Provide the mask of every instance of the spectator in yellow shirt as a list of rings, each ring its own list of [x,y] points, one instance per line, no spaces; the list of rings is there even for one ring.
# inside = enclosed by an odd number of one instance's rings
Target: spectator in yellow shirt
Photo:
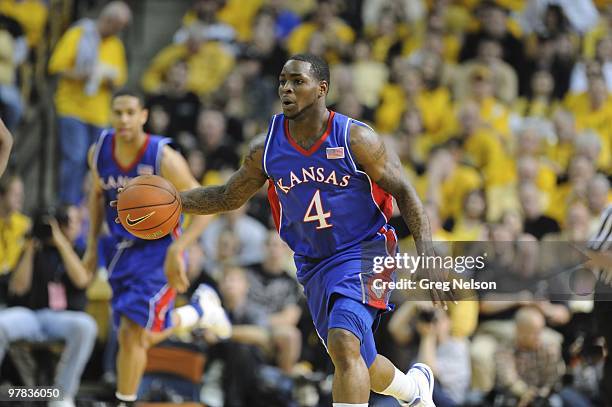
[[[501,45],[498,41],[491,39],[484,39],[479,42],[477,55],[475,59],[466,61],[460,65],[457,71],[454,83],[454,97],[460,100],[469,95],[470,78],[475,74],[480,72],[481,67],[487,67],[490,71],[495,86],[494,93],[496,97],[501,101],[508,104],[512,103],[516,97],[518,92],[518,79],[515,70],[507,63],[502,59],[503,51]]]
[[[509,109],[497,99],[495,95],[495,89],[493,73],[489,67],[482,66],[473,70],[469,78],[470,84],[470,96],[475,101],[479,108],[482,120],[495,131],[496,135],[500,137],[502,141],[507,141],[510,135],[509,122]]]
[[[458,139],[451,139],[441,148],[436,149],[431,155],[428,161],[427,173],[427,187],[426,200],[438,206],[442,222],[450,218],[457,219],[461,216],[465,199],[468,193],[483,186],[483,181],[479,172],[473,167],[462,162],[463,156]]]
[[[418,172],[423,172],[431,147],[432,149],[431,138],[424,130],[422,115],[420,109],[413,107],[406,110],[402,115],[402,119],[399,128],[394,134],[394,138],[397,142],[398,154],[403,164],[409,166]]]
[[[466,161],[475,166],[483,175],[485,183],[485,190],[493,186],[500,186],[509,184],[514,180],[512,172],[508,170],[510,164],[508,155],[494,128],[482,118],[478,105],[471,101],[462,105],[459,109],[457,117],[460,126],[455,135],[463,141]]]
[[[0,13],[4,14],[13,18],[19,22],[25,31],[27,42],[30,47],[36,46],[41,39],[44,33],[48,15],[48,5],[46,1],[40,0],[0,0]]]
[[[583,49],[583,55],[588,59],[594,58],[596,53],[596,45],[599,40],[612,32],[612,4],[609,4],[603,8],[600,16],[600,20],[596,27],[587,33],[584,38]],[[606,2],[608,0],[602,0]]]
[[[224,6],[217,14],[218,19],[223,22],[230,25],[236,30],[237,36],[237,40],[241,42],[245,42],[252,39],[252,34],[253,22],[261,8],[267,2],[264,0],[251,0],[247,1],[241,0],[223,0]],[[209,0],[203,0],[206,3],[211,1]]]
[[[483,190],[473,190],[466,195],[463,201],[463,208],[462,214],[459,218],[455,220],[455,224],[452,230],[452,241],[472,241],[485,240],[487,231],[485,225],[486,212],[487,212],[485,196]]]
[[[83,19],[73,25],[58,42],[49,62],[49,74],[59,74],[60,78],[55,96],[55,104],[58,116],[60,148],[60,201],[77,206],[83,197],[82,186],[87,170],[87,153],[90,145],[95,142],[102,129],[109,121],[112,90],[124,84],[127,76],[125,52],[122,42],[116,35],[128,25],[131,19],[131,11],[123,1],[113,1],[103,8],[97,20]]]
[[[25,241],[25,236],[30,228],[30,219],[21,213],[23,208],[24,194],[24,188],[22,180],[17,176],[6,176],[0,183],[0,276],[6,275],[14,269],[21,254]]]
[[[597,167],[605,171],[610,171],[612,130],[610,126],[610,117],[612,117],[612,97],[608,92],[604,78],[600,70],[591,72],[588,78],[588,91],[584,93],[568,95],[564,103],[568,109],[575,113],[578,130],[584,130],[591,129],[600,137],[601,145],[600,155],[597,160]]]
[[[307,50],[312,35],[317,32],[322,33],[324,37],[326,51],[324,57],[331,64],[339,62],[342,56],[347,55],[351,52],[351,45],[355,39],[355,34],[350,26],[337,16],[338,12],[335,3],[331,2],[320,2],[311,19],[310,19],[301,24],[292,31],[287,40],[287,48],[290,54],[296,54],[301,53]]]
[[[579,134],[574,143],[574,147],[575,155],[584,156],[592,162],[596,164],[596,168],[604,170],[609,166],[607,165],[600,165],[599,157],[603,154],[609,159],[609,151],[606,153],[602,152],[603,147],[609,150],[609,145],[604,146],[600,137],[595,131],[589,129],[580,133]]]
[[[576,201],[587,202],[587,190],[589,182],[596,174],[594,163],[585,156],[576,155],[571,159],[568,171],[569,180],[557,187],[555,195],[551,200],[551,202],[546,213],[560,223],[564,221],[566,217],[566,212],[568,205]]]
[[[527,119],[520,130],[517,135],[515,158],[513,163],[516,168],[518,178],[520,183],[528,181],[534,182],[537,186],[548,198],[553,195],[556,187],[556,174],[554,166],[545,155],[547,143],[553,136],[552,129],[547,121],[536,119]]]
[[[394,16],[389,9],[384,9],[380,17],[376,20],[376,24],[366,25],[364,29],[365,38],[372,47],[372,56],[375,61],[383,63],[389,60],[391,56],[389,52],[393,49],[396,53],[401,51],[395,49],[411,35],[411,31],[407,24],[403,23]]]
[[[188,27],[188,37],[184,43],[170,45],[161,50],[154,58],[143,76],[141,85],[144,91],[150,94],[157,94],[163,89],[165,75],[176,62],[183,60],[187,63],[188,69],[186,89],[202,97],[209,96],[221,87],[234,66],[234,56],[226,50],[222,44],[216,41],[205,41],[203,35],[204,31],[199,23],[194,23]]]
[[[377,130],[382,133],[392,133],[399,127],[402,114],[405,110],[414,107],[418,108],[421,112],[426,132],[436,136],[436,140],[443,141],[437,136],[444,132],[448,121],[444,119],[451,107],[449,90],[445,87],[440,86],[430,89],[426,88],[423,79],[423,72],[418,68],[406,65],[405,61],[397,60],[392,67],[391,81],[383,87],[380,97],[382,101],[375,113],[375,121]]]
[[[547,155],[554,169],[557,174],[562,174],[566,172],[570,160],[574,152],[574,141],[577,136],[577,132],[575,119],[572,113],[564,109],[559,109],[553,114],[552,121],[557,140],[548,148]]]
[[[356,95],[361,103],[371,109],[374,109],[379,103],[378,97],[382,88],[387,81],[389,73],[387,67],[384,63],[378,62],[372,59],[370,44],[364,40],[356,42],[354,50],[355,59],[351,67],[354,77],[354,90]]]
[[[555,84],[554,79],[550,72],[546,70],[539,70],[532,74],[530,92],[526,97],[522,97],[517,100],[514,106],[514,111],[521,116],[526,117],[540,117],[549,118],[558,106],[558,102],[553,101]]]
[[[527,183],[534,183],[542,193],[542,198],[546,206],[551,202],[551,197],[554,196],[556,189],[556,177],[553,171],[545,165],[547,164],[532,156],[523,156],[518,159],[516,165],[517,178],[518,184]]]

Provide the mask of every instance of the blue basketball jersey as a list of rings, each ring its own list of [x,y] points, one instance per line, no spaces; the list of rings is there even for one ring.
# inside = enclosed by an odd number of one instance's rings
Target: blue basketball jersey
[[[117,224],[114,220],[117,216],[117,212],[115,208],[110,207],[109,202],[117,199],[117,189],[126,185],[131,179],[141,175],[161,175],[161,159],[163,146],[167,145],[172,140],[159,136],[146,134],[146,140],[132,163],[127,167],[120,165],[116,160],[114,155],[115,143],[115,134],[111,131],[103,131],[96,143],[94,153],[94,164],[101,180],[105,199],[105,219],[112,236],[119,240],[141,240],[128,232],[121,224]],[[171,240],[173,233],[159,240]]]
[[[291,138],[287,119],[281,114],[274,116],[270,123],[263,158],[263,168],[269,179],[268,194],[275,223],[281,237],[297,255],[315,259],[326,258],[374,237],[386,225],[392,211],[392,197],[378,186],[355,162],[350,152],[350,128],[352,124],[367,126],[360,122],[338,113],[330,112],[327,130],[309,150],[304,150]]]

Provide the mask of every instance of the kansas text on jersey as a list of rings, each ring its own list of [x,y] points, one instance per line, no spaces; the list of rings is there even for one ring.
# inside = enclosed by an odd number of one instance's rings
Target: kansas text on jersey
[[[316,259],[325,258],[355,245],[376,235],[387,222],[392,211],[392,198],[374,182],[354,161],[350,149],[350,125],[367,126],[360,122],[338,113],[330,112],[326,131],[310,149],[306,150],[301,147],[291,138],[287,119],[281,114],[272,118],[266,140],[263,158],[263,168],[269,179],[268,194],[275,223],[280,234],[297,255]]]

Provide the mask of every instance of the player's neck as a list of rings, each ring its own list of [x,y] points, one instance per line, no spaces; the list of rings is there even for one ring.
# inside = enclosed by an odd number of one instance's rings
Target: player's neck
[[[125,160],[129,162],[139,153],[144,143],[146,142],[147,136],[145,132],[141,131],[137,136],[130,140],[126,140],[120,137],[115,137],[115,146],[114,151],[115,157],[121,161]]]
[[[299,142],[319,139],[320,137],[326,130],[330,112],[325,105],[320,106],[313,106],[311,111],[305,113],[298,118],[289,120],[289,130],[293,139]]]

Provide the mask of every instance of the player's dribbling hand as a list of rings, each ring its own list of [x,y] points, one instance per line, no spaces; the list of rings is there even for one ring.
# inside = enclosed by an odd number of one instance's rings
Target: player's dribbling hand
[[[186,291],[189,285],[186,273],[186,266],[182,254],[182,250],[173,244],[168,249],[165,259],[164,269],[169,285],[180,293],[182,293]]]
[[[431,268],[422,271],[422,278],[428,279],[431,284],[429,291],[430,293],[432,303],[437,307],[447,310],[449,303],[456,303],[454,296],[454,291],[452,287],[452,282],[448,272],[435,268]],[[441,287],[445,283],[449,284],[447,291]],[[435,283],[441,283],[436,285]]]

